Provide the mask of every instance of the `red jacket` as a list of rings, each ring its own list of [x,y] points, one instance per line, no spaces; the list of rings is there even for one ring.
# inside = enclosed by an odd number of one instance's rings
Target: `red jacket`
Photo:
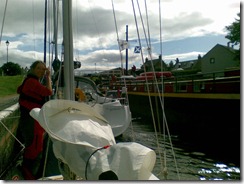
[[[40,83],[38,78],[32,75],[28,75],[26,79],[24,81],[21,86],[18,87],[17,92],[19,95],[20,93],[19,100],[19,104],[24,107],[30,110],[31,110],[34,108],[41,108],[42,106],[45,102],[45,97],[52,95],[52,92],[46,87]]]

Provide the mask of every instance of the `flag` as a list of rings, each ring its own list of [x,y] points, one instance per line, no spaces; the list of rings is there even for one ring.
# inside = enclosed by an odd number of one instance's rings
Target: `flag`
[[[128,48],[128,42],[125,40],[119,40],[119,44],[120,50],[123,50]]]
[[[140,53],[141,49],[141,47],[139,46],[135,46],[134,51],[134,53]]]

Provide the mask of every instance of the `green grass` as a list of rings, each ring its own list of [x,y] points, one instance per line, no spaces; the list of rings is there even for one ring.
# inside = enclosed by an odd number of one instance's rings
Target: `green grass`
[[[17,94],[17,88],[22,82],[24,78],[22,75],[17,75],[19,76],[0,76],[0,97],[1,97]]]

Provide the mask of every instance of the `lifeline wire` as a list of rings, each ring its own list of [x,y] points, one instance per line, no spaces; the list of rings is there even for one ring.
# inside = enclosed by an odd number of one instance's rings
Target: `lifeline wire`
[[[0,122],[4,127],[11,135],[13,137],[14,137],[15,140],[24,148],[25,148],[25,145],[21,143],[21,141],[10,131],[4,123],[0,120]],[[13,118],[14,118],[14,117],[13,116]]]

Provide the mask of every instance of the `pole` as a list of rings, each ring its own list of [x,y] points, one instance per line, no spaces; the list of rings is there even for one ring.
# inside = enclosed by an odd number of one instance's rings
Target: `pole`
[[[64,89],[64,98],[70,100],[74,100],[74,70],[73,51],[73,43],[72,24],[72,0],[63,0],[63,30],[64,50],[64,80],[65,84]]]
[[[7,46],[7,64],[8,62],[8,44]]]
[[[126,51],[126,75],[128,75],[128,25],[126,25],[126,40],[127,44]]]
[[[57,55],[58,57],[57,41],[57,33],[58,29],[56,28],[58,28],[57,21],[57,10],[56,6],[57,8],[56,4],[56,0],[53,0],[53,6],[54,20],[54,37],[55,51],[55,60],[59,59],[58,58]]]
[[[7,64],[8,62],[8,47],[10,42],[8,40],[6,41],[7,51]]]
[[[45,0],[45,10],[44,15],[45,13],[44,18],[45,16],[44,21],[44,60],[43,58],[45,64],[46,62],[46,45],[47,37],[46,39],[47,35],[46,37],[47,31],[47,0]]]

